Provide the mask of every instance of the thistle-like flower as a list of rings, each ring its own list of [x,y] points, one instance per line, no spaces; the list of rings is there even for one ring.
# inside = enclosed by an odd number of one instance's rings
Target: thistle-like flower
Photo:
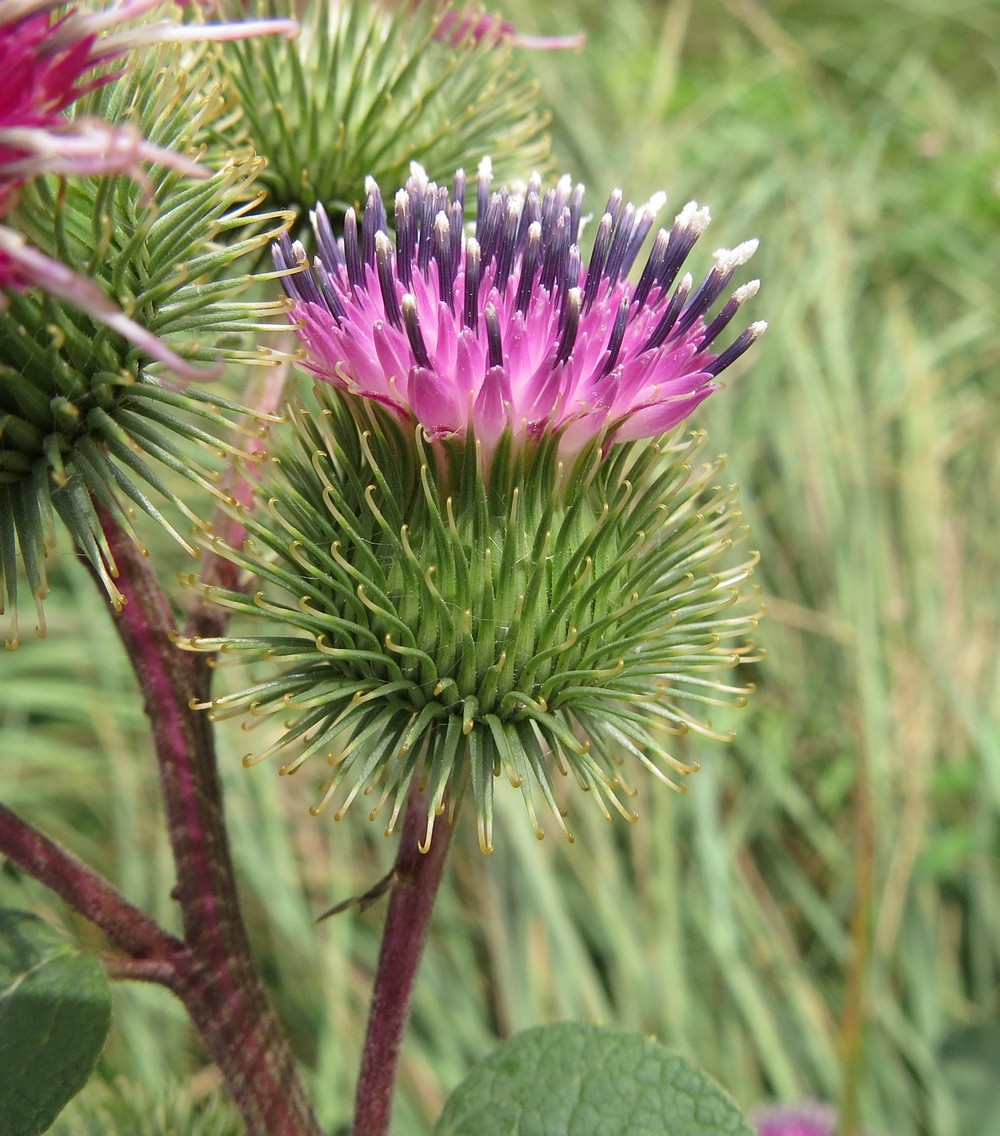
[[[224,606],[275,622],[276,631],[181,643],[233,661],[256,659],[270,671],[250,686],[205,705],[216,717],[250,712],[259,726],[274,714],[285,726],[245,762],[285,751],[284,774],[317,753],[331,762],[317,810],[336,797],[338,819],[359,794],[373,796],[372,819],[388,807],[391,832],[410,786],[423,784],[429,801],[425,847],[444,804],[472,788],[482,849],[493,847],[493,780],[503,773],[521,790],[539,836],[533,796],[539,791],[567,835],[560,772],[591,792],[604,812],[634,819],[624,759],[632,758],[671,786],[696,763],[667,749],[667,737],[691,731],[725,739],[694,708],[744,704],[749,686],[725,681],[723,673],[750,659],[755,610],[744,602],[754,557],[732,555],[743,533],[733,488],[715,484],[722,463],[701,463],[704,435],[665,434],[717,387],[716,378],[762,330],[756,323],[718,353],[711,347],[756,285],[743,285],[713,318],[709,311],[753,246],[717,254],[715,266],[696,290],[680,269],[708,214],[688,205],[670,230],[660,232],[637,283],[626,279],[661,202],[636,210],[616,192],[599,224],[590,268],[583,269],[576,242],[584,195],[564,181],[543,196],[536,178],[517,192],[490,193],[487,165],[480,174],[475,235],[465,236],[462,175],[451,196],[416,172],[396,198],[393,236],[376,185],[369,184],[363,219],[348,211],[343,242],[337,240],[322,209],[314,214],[320,257],[308,268],[302,248],[283,240],[276,250],[309,370],[317,377],[316,402],[294,405],[292,439],[276,460],[257,507],[240,513],[250,537],[241,548],[213,547],[264,582],[255,597],[190,583]]]
[[[696,290],[688,273],[675,284],[685,259],[709,221],[709,211],[689,202],[669,230],[660,230],[637,285],[627,277],[664,201],[660,194],[638,210],[614,192],[599,222],[589,267],[582,267],[579,245],[584,190],[566,178],[543,196],[537,175],[520,191],[490,193],[490,163],[484,160],[479,171],[474,235],[465,236],[465,177],[458,173],[451,196],[417,168],[394,200],[394,240],[378,185],[370,179],[362,218],[348,210],[342,249],[321,205],[313,215],[320,254],[310,271],[303,246],[284,240],[274,255],[280,269],[307,268],[285,278],[309,372],[350,394],[374,400],[420,422],[432,440],[463,432],[469,425],[489,450],[505,430],[529,437],[558,432],[565,447],[577,448],[596,436],[619,442],[655,436],[675,426],[718,386],[716,377],[750,346],[766,325],[753,323],[724,350],[714,349],[718,338],[758,287],[757,280],[740,286],[711,322],[708,312],[758,246],[755,240],[716,252],[714,267]]]

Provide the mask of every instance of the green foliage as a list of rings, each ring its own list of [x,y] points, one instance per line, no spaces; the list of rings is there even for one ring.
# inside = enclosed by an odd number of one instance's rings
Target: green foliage
[[[452,1093],[434,1131],[436,1136],[631,1136],[753,1136],[753,1131],[729,1095],[682,1057],[645,1037],[587,1023],[566,1022],[533,1029],[516,1035],[477,1065]]]
[[[109,986],[103,965],[95,956],[78,950],[38,916],[16,910],[0,909],[0,1128],[6,1136],[37,1136],[48,1128],[57,1114],[87,1081],[104,1044],[110,1020],[111,1003]]]
[[[169,1080],[155,1085],[139,1085],[120,1078],[111,1084],[95,1078],[60,1115],[50,1130],[50,1136],[242,1136],[245,1128],[233,1104],[219,1093],[203,1099],[195,1100],[189,1083]]]
[[[719,1076],[744,1101],[767,1091],[786,1098],[858,1096],[866,1131],[954,1134],[961,1100],[941,1072],[939,1047],[957,1023],[991,1017],[1000,973],[1000,894],[994,872],[1000,804],[1000,689],[997,531],[1000,502],[984,471],[994,469],[998,415],[993,389],[998,351],[996,274],[987,250],[995,242],[1000,161],[992,78],[1000,11],[991,3],[846,4],[824,11],[794,0],[765,5],[627,3],[613,10],[581,0],[575,18],[590,30],[591,60],[538,56],[544,87],[555,98],[570,85],[581,101],[556,122],[556,148],[589,166],[592,177],[709,201],[721,232],[761,236],[762,303],[771,328],[759,360],[698,416],[714,439],[724,438],[760,559],[769,616],[760,633],[770,659],[737,749],[741,762],[693,790],[671,854],[654,838],[682,897],[699,896],[705,917],[683,899],[661,912],[676,919],[662,1006],[648,1016],[672,1021],[662,1035]],[[640,913],[634,930],[601,933],[616,992],[646,973],[642,944],[659,933]],[[838,1059],[847,979],[855,965],[863,968],[868,1042],[852,1075]],[[574,17],[513,2],[514,16],[545,32]],[[857,905],[872,918],[871,956],[859,957],[850,918]],[[568,908],[580,919],[589,889],[583,872],[570,868],[581,894]],[[594,68],[610,76],[599,89],[580,79]],[[872,792],[874,823],[857,806],[864,790]],[[652,872],[632,867],[659,894]]]
[[[958,1029],[945,1038],[940,1055],[945,1076],[954,1093],[958,1106],[958,1121],[956,1130],[960,1136],[979,1136],[990,1131],[1000,1113],[1000,1020],[994,1017],[975,1026]]]
[[[413,160],[419,162],[433,179],[443,179],[462,167],[475,169],[483,155],[491,155],[498,178],[522,177],[547,160],[547,146],[541,135],[547,119],[533,86],[521,80],[514,66],[514,49],[509,41],[490,34],[478,40],[470,33],[454,43],[455,31],[437,38],[443,10],[437,3],[388,0],[296,4],[288,0],[257,0],[250,8],[263,15],[297,15],[303,27],[298,40],[268,37],[227,44],[222,61],[222,71],[236,92],[252,146],[268,161],[261,180],[273,207],[294,209],[300,215],[320,201],[333,217],[365,202],[357,198],[368,175],[389,191],[404,185]]]
[[[134,508],[150,516],[188,548],[186,539],[159,510],[150,495],[167,499],[193,525],[201,516],[185,502],[192,488],[224,499],[217,468],[221,458],[246,456],[234,439],[239,405],[191,385],[181,391],[117,331],[41,291],[9,294],[0,310],[0,606],[12,608],[10,646],[17,643],[16,607],[19,558],[44,631],[41,601],[47,593],[46,560],[57,515],[117,603],[118,595],[95,513],[95,501],[128,525]],[[260,161],[252,157],[230,155],[212,175],[201,181],[155,165],[141,182],[123,175],[101,179],[40,179],[23,188],[12,222],[42,251],[95,278],[134,319],[212,377],[211,364],[267,361],[264,348],[247,337],[280,327],[281,302],[242,296],[255,280],[233,266],[274,237],[281,219],[275,215],[248,217]],[[187,153],[205,148],[211,128],[228,112],[203,63],[176,49],[163,49],[80,103],[79,112],[135,125],[151,142]],[[180,494],[162,471],[174,471],[190,483]]]
[[[700,419],[728,454],[767,589],[766,661],[730,760],[707,763],[683,800],[638,779],[640,824],[607,826],[597,810],[579,810],[576,845],[534,839],[517,793],[496,794],[497,851],[487,863],[460,831],[416,992],[394,1129],[402,1136],[428,1134],[449,1090],[499,1038],[541,1022],[577,1016],[656,1035],[720,1079],[746,1107],[768,1097],[837,1099],[845,1090],[841,1017],[852,958],[851,917],[860,899],[873,914],[873,956],[863,977],[868,1040],[858,1091],[865,1130],[901,1136],[983,1136],[960,1125],[970,1061],[945,1044],[958,1027],[991,1023],[1000,975],[1000,882],[995,871],[1000,819],[1000,612],[998,606],[1000,504],[991,479],[999,429],[995,171],[1000,169],[993,54],[1000,39],[1000,8],[991,2],[828,5],[797,0],[755,4],[508,0],[505,10],[523,32],[589,32],[584,52],[525,54],[555,111],[557,163],[599,185],[623,184],[634,199],[664,186],[678,205],[693,196],[712,205],[718,244],[760,236],[761,310],[772,325],[751,370],[706,404]],[[54,552],[49,644],[28,643],[2,664],[0,792],[170,922],[171,867],[157,832],[156,773],[112,633],[64,543]],[[302,817],[300,785],[277,797],[269,769],[242,770],[247,735],[220,724],[227,809],[254,938],[328,1129],[347,1120],[381,915],[377,908],[313,924],[317,913],[371,886],[387,869],[394,848],[358,814],[336,824]],[[166,993],[129,984],[115,994],[119,1008],[105,1060],[146,1084],[203,1066]],[[858,789],[862,758],[874,804],[874,895],[860,890]],[[0,877],[4,903],[55,903],[9,872]],[[273,720],[250,736],[261,749],[281,730]]]

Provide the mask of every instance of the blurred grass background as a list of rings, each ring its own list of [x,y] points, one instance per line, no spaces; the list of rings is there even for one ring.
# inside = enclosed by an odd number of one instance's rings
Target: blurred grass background
[[[692,743],[704,766],[684,798],[641,783],[640,824],[608,826],[584,800],[574,811],[576,845],[534,840],[516,793],[498,795],[497,854],[484,861],[469,830],[457,842],[418,987],[395,1124],[399,1136],[427,1134],[447,1092],[498,1037],[544,1021],[581,1016],[654,1033],[710,1069],[748,1108],[768,1098],[854,1101],[871,1136],[994,1136],[1000,1129],[1000,874],[997,869],[1000,810],[1000,543],[997,238],[1000,233],[1000,6],[990,0],[703,1],[569,0],[550,6],[510,0],[501,9],[526,33],[588,32],[582,53],[523,53],[552,111],[555,164],[587,182],[595,210],[616,184],[635,202],[664,187],[675,210],[692,196],[713,206],[708,250],[758,235],[762,290],[750,315],[772,324],[749,366],[699,416],[742,488],[770,616],[760,632],[768,653],[750,709],[733,716],[737,744]],[[169,851],[161,835],[155,766],[127,666],[87,578],[64,553],[49,608],[50,634],[2,661],[0,794],[174,928]],[[382,913],[379,908],[313,923],[331,903],[366,890],[389,866],[394,846],[358,811],[339,824],[308,818],[312,773],[279,782],[271,766],[243,771],[238,730],[221,737],[234,847],[256,945],[328,1127],[347,1121]],[[196,1098],[216,1087],[174,1001],[159,989],[121,985],[102,1074],[155,1086],[193,1074]],[[94,942],[94,932],[9,867],[0,877],[0,904],[31,907]]]

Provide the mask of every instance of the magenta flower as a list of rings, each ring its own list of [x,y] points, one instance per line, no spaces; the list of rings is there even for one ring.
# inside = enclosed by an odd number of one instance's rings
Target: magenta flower
[[[312,216],[320,253],[309,270],[304,249],[286,238],[273,250],[278,268],[292,271],[284,279],[307,370],[349,394],[374,400],[422,424],[431,440],[463,433],[470,425],[489,451],[506,428],[522,439],[559,431],[563,446],[572,453],[596,435],[618,443],[660,435],[683,420],[719,385],[716,377],[748,348],[767,325],[754,322],[721,351],[715,342],[759,285],[756,280],[738,287],[713,319],[710,310],[758,245],[755,240],[715,253],[715,265],[695,290],[690,274],[680,275],[685,258],[708,223],[709,211],[689,202],[668,231],[660,229],[637,283],[627,277],[665,199],[660,194],[637,210],[615,190],[599,222],[590,265],[583,266],[579,247],[584,189],[565,178],[543,195],[537,174],[525,187],[491,193],[489,160],[480,166],[474,236],[465,235],[465,177],[457,173],[452,193],[430,182],[418,166],[396,198],[393,238],[378,185],[370,181],[361,223],[350,209],[342,242],[337,242],[321,205]]]
[[[87,117],[69,118],[63,112],[88,91],[117,77],[113,64],[132,49],[162,41],[240,38],[270,32],[295,34],[298,26],[291,20],[251,21],[217,25],[177,24],[165,21],[125,25],[163,4],[163,0],[125,0],[96,12],[72,8],[57,19],[52,13],[62,5],[56,0],[5,0],[0,15],[0,70],[5,78],[0,90],[0,219],[17,205],[18,190],[25,182],[43,175],[105,175],[123,173],[142,181],[142,163],[154,162],[199,178],[211,173],[184,154],[148,143],[134,127]],[[80,276],[28,244],[15,229],[0,224],[0,289],[20,290],[36,285],[76,304],[95,318],[110,324],[146,352],[188,378],[205,373],[192,367],[119,310],[89,278]]]
[[[138,173],[141,161],[155,161],[197,176],[206,172],[188,157],[147,143],[130,127],[86,118],[68,120],[62,112],[87,92],[116,76],[107,65],[134,48],[160,41],[239,38],[267,32],[295,33],[295,21],[261,21],[216,25],[179,25],[163,21],[131,27],[121,26],[162,5],[163,0],[126,0],[96,13],[72,9],[57,20],[51,12],[60,6],[57,0],[7,0],[0,21],[0,64],[6,81],[0,89],[0,216],[13,209],[18,184],[44,173],[85,174]]]

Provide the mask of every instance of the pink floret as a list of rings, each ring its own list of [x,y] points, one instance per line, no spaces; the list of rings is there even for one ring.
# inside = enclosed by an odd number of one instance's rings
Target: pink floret
[[[463,434],[470,427],[489,450],[506,428],[523,438],[558,432],[566,449],[576,450],[596,436],[617,443],[658,436],[678,424],[718,387],[717,375],[748,348],[766,325],[752,323],[726,348],[718,349],[715,341],[758,287],[755,280],[737,289],[714,317],[711,310],[756,247],[756,240],[715,254],[715,266],[696,290],[689,274],[678,279],[686,256],[709,221],[708,211],[690,203],[656,239],[637,282],[628,276],[662,206],[662,194],[638,210],[614,192],[600,221],[590,266],[582,266],[578,245],[584,192],[566,179],[543,195],[538,176],[520,189],[491,192],[489,162],[479,172],[474,236],[465,230],[465,175],[458,173],[451,193],[429,181],[418,166],[395,200],[392,233],[379,188],[370,180],[362,218],[348,211],[343,240],[337,240],[321,206],[312,214],[320,253],[310,267],[303,246],[285,240],[274,253],[294,308],[291,316],[304,349],[304,368],[350,395],[371,399],[420,422],[431,439]]]

